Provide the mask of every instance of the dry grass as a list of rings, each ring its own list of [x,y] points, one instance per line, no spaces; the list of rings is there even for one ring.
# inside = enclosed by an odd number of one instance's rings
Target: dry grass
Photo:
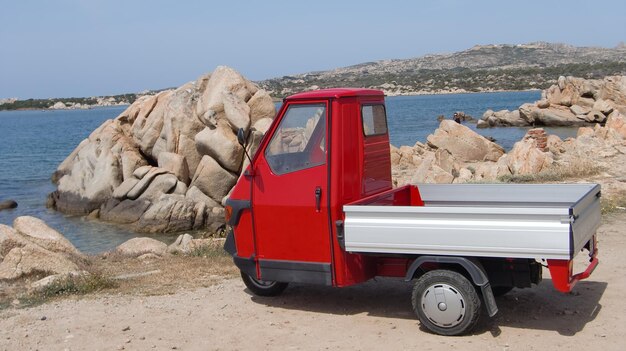
[[[626,194],[625,190],[620,192],[616,193],[602,198],[601,204],[601,208],[602,214],[607,214],[626,211]]]
[[[160,258],[141,260],[119,256],[99,257],[94,264],[101,270],[104,275],[116,281],[117,285],[114,292],[119,293],[156,295],[163,294],[170,294],[182,289],[187,289],[210,286],[226,278],[233,277],[239,274],[230,257],[221,247],[208,246],[199,248],[188,255],[170,255]]]
[[[500,177],[497,180],[504,183],[536,183],[557,182],[574,179],[585,179],[597,175],[603,171],[601,167],[588,161],[581,161],[565,165],[561,165],[555,166],[535,174],[513,175],[508,175]]]
[[[197,248],[188,255],[167,255],[161,258],[139,259],[115,253],[83,257],[79,263],[80,269],[90,273],[86,275],[70,276],[59,280],[40,290],[34,290],[30,285],[48,274],[34,274],[12,282],[0,281],[0,310],[9,307],[27,307],[37,305],[55,299],[71,296],[99,293],[154,295],[172,294],[183,289],[192,289],[216,284],[224,279],[237,276],[239,272],[232,262],[232,258],[222,249],[221,245],[213,244]]]

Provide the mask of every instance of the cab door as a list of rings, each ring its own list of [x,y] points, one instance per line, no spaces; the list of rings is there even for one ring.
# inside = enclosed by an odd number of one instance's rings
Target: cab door
[[[328,101],[310,102],[305,103],[289,102],[285,107],[277,125],[255,161],[253,189],[253,202],[254,224],[257,241],[257,252],[259,279],[270,281],[301,282],[332,285],[330,235],[328,207],[328,144]]]

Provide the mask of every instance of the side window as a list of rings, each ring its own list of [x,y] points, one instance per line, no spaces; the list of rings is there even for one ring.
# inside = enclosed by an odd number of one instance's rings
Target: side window
[[[363,131],[365,136],[370,136],[386,134],[387,130],[386,114],[384,105],[380,104],[375,105],[363,105],[361,109],[362,120],[363,124]]]
[[[284,174],[324,164],[326,160],[326,148],[325,144],[326,128],[326,103],[301,105],[295,104],[288,107],[286,112],[268,145],[265,152],[265,157],[272,171],[277,174]]]

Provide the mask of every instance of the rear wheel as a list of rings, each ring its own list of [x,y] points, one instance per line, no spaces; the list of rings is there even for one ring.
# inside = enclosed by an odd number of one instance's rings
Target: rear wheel
[[[276,296],[282,293],[287,287],[288,283],[272,281],[259,280],[241,271],[241,276],[244,283],[248,289],[252,291],[255,295],[264,296]]]
[[[417,280],[414,287],[412,297],[413,308],[421,323],[428,329],[437,334],[450,336],[463,334],[469,332],[476,324],[479,318],[481,302],[475,288],[468,279],[459,273],[447,270],[434,270],[426,273]]]

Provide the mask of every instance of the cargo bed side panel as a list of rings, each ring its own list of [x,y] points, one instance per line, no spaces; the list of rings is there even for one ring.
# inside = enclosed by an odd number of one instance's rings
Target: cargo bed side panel
[[[345,206],[345,242],[347,251],[369,253],[428,254],[437,255],[495,257],[570,259],[570,224],[569,209],[549,208],[500,208],[480,207],[476,208],[456,207],[362,206]]]
[[[601,217],[601,208],[600,198],[594,195],[591,201],[586,203],[584,208],[578,209],[578,214],[574,216],[574,222],[572,225],[572,247],[571,258],[573,258],[585,245],[592,237],[592,235],[596,232],[600,225]]]

